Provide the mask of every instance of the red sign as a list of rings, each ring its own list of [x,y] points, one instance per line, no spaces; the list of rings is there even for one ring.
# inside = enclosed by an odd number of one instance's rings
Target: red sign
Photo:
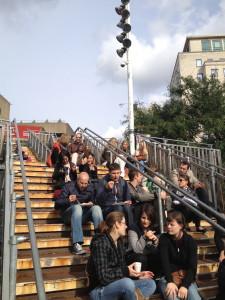
[[[41,131],[42,127],[33,125],[17,125],[19,134],[19,138],[24,138],[24,139],[28,138],[28,132],[31,131],[36,132],[34,133],[39,133]],[[13,131],[13,136],[15,136],[14,129]]]

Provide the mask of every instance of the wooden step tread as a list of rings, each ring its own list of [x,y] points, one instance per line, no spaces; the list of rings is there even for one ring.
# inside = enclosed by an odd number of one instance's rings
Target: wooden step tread
[[[41,199],[39,200],[34,200],[30,201],[31,208],[54,208],[54,204],[55,204],[53,200],[51,199]],[[16,207],[19,208],[25,208],[25,201],[23,200],[18,200],[16,204]]]
[[[59,238],[55,239],[50,238],[46,239],[37,239],[37,244],[38,248],[42,248],[61,247],[67,247],[71,246],[71,238],[67,237],[69,238]],[[30,242],[28,241],[20,243],[17,245],[17,249],[30,249],[31,247]],[[90,245],[91,237],[84,237],[84,241],[83,245],[86,246]]]
[[[58,224],[36,224],[34,225],[35,229],[35,232],[56,232],[71,231],[71,227],[63,224],[61,223]],[[28,225],[24,225],[26,224],[22,225],[16,225],[15,228],[15,233],[28,233]],[[94,226],[93,223],[83,224],[83,230],[94,230]]]
[[[37,172],[41,171],[54,172],[54,168],[50,168],[46,166],[44,167],[43,165],[42,167],[36,166],[28,166],[26,164],[25,168],[25,171],[32,171]],[[13,169],[16,170],[21,170],[21,167],[19,166],[13,166]]]
[[[53,186],[48,184],[29,184],[28,182],[28,191],[53,191]],[[14,184],[14,191],[23,191],[24,189],[23,184]]]
[[[44,177],[48,178],[52,178],[52,176],[53,172],[45,171],[46,172],[41,171],[43,172],[36,172],[26,171],[26,173],[25,173],[27,178],[31,177],[38,178],[42,178]],[[21,172],[18,173],[17,171],[15,174],[16,177],[21,178]]]
[[[52,184],[52,178],[40,178],[42,177],[38,178],[34,177],[33,178],[27,177],[26,179],[28,184],[29,183],[33,183],[42,184],[40,183],[45,184]],[[14,183],[22,183],[22,177],[15,177],[14,179]]]
[[[53,211],[37,212],[32,211],[32,218],[35,219],[54,219],[61,218],[61,216],[59,212],[55,210],[51,210]],[[16,220],[20,220],[23,219],[23,220],[27,219],[27,215],[25,211],[19,212],[17,210],[16,215]]]
[[[29,198],[32,199],[53,199],[53,193],[49,192],[50,193],[42,193],[44,192],[37,193],[33,192],[29,192]],[[19,191],[20,192],[15,193],[18,195],[20,195],[24,196],[24,193],[23,193]]]

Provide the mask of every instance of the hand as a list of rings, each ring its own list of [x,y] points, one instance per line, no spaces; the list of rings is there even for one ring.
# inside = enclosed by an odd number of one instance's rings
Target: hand
[[[181,286],[178,291],[178,297],[181,299],[187,299],[188,292],[187,288],[186,288],[182,286]]]
[[[114,181],[109,181],[107,184],[107,188],[109,189],[113,189],[114,183]]]
[[[160,195],[162,200],[166,200],[167,198],[167,193],[165,191],[161,191]]]
[[[139,280],[140,279],[152,279],[154,277],[154,273],[150,271],[144,271],[140,272]]]
[[[83,165],[87,163],[87,158],[85,157],[86,158],[82,158],[81,163],[82,165],[83,163]]]
[[[175,283],[171,282],[167,284],[165,292],[166,296],[168,297],[170,296],[172,298],[176,298],[178,291],[178,289]]]
[[[132,264],[128,266],[129,274],[130,277],[139,277],[141,273],[142,272],[139,272],[135,271],[134,267],[135,263],[136,262],[132,263]]]
[[[219,260],[220,264],[225,258],[225,252],[223,249],[220,253]]]
[[[131,200],[127,200],[123,202],[125,203],[125,204],[129,206],[132,205],[132,201]]]
[[[69,198],[69,202],[72,203],[76,202],[77,200],[77,199],[76,195],[70,195]]]
[[[194,189],[200,188],[204,188],[205,187],[204,183],[200,182],[198,182],[194,184]]]
[[[154,235],[155,231],[147,230],[149,231],[145,232],[145,237],[146,237],[150,240],[154,241],[158,240],[157,236],[155,234]]]

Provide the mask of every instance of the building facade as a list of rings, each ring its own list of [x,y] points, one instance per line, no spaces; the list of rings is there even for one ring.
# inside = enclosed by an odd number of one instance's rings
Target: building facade
[[[0,96],[0,120],[6,120],[8,121],[10,117],[10,103],[6,98],[1,95]]]
[[[222,82],[225,82],[225,35],[215,35],[213,36],[203,36],[187,37],[185,43],[184,47],[183,52],[178,53],[176,61],[171,80],[170,87],[178,85],[181,81],[181,77],[191,76],[195,79],[201,80],[204,76],[208,78],[212,77],[216,78]]]

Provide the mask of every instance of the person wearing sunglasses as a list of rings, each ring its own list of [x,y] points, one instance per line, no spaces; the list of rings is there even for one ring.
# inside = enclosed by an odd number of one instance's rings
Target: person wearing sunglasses
[[[173,200],[172,198],[172,208],[177,210],[178,211],[182,212],[185,218],[187,223],[191,222],[192,221],[194,222],[196,227],[196,231],[201,232],[206,232],[204,228],[200,226],[200,217],[193,212],[187,207],[178,200],[174,198]],[[195,192],[190,186],[190,181],[188,175],[180,175],[178,179],[178,182],[179,188],[194,197],[198,198],[196,193]],[[189,204],[199,209],[197,202],[190,198],[186,196],[181,192],[178,190],[174,190],[176,191],[173,191],[176,195]],[[188,230],[188,225],[187,228]]]

